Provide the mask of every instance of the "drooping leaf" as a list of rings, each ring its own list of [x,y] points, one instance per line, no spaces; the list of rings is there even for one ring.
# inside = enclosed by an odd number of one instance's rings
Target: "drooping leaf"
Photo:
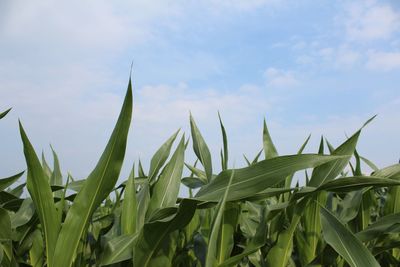
[[[353,233],[349,230],[329,211],[326,208],[322,207],[320,208],[321,216],[321,221],[323,232],[323,236],[327,243],[335,249],[346,261],[349,265],[353,267],[368,266],[374,267],[375,266],[379,267],[379,264],[371,253]]]
[[[232,182],[231,189],[231,193],[228,197],[228,201],[237,200],[249,197],[257,193],[267,189],[282,181],[290,174],[303,169],[315,167],[330,161],[342,160],[343,156],[324,156],[312,154],[304,154],[300,155],[283,156],[261,161],[258,163],[248,167],[235,170],[235,176]],[[222,172],[210,183],[200,189],[195,198],[204,201],[214,201],[218,202],[221,198],[227,186],[232,170],[228,170]]]
[[[368,227],[361,231],[356,234],[357,238],[363,242],[369,241],[373,239],[377,238],[383,235],[384,234],[392,233],[396,233],[400,232],[400,213],[396,213],[379,218],[377,221],[370,225]]]

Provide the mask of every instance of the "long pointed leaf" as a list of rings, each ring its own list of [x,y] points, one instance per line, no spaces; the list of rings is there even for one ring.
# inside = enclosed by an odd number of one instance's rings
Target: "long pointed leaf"
[[[58,234],[60,227],[51,189],[39,160],[20,122],[20,132],[24,147],[24,153],[28,168],[27,181],[27,187],[33,201],[41,223],[44,233],[47,260],[50,267],[53,266],[52,262],[54,257],[53,256],[56,245]]]
[[[57,242],[53,264],[60,267],[70,267],[74,260],[74,256],[78,249],[79,241],[86,229],[89,221],[93,213],[104,199],[113,189],[117,181],[125,154],[128,132],[130,124],[132,111],[132,96],[131,81],[129,81],[128,89],[125,98],[123,106],[116,125],[108,143],[97,165],[87,179],[82,188],[74,199],[74,202],[68,212]]]
[[[235,170],[235,176],[232,182],[231,189],[231,193],[228,197],[228,201],[242,199],[252,196],[257,193],[267,189],[282,181],[290,174],[303,169],[315,167],[330,161],[342,160],[343,156],[324,156],[313,154],[303,154],[301,155],[281,156],[267,160],[261,161],[251,166]],[[197,194],[196,199],[207,201],[213,201],[218,202],[223,195],[227,186],[232,170],[228,170],[222,172],[207,185],[202,188]]]
[[[335,249],[346,261],[350,266],[355,267],[366,266],[375,267],[373,266],[379,267],[379,264],[371,253],[353,233],[349,230],[329,211],[326,208],[322,207],[320,208],[321,216],[321,222],[323,231],[323,235],[327,243]]]

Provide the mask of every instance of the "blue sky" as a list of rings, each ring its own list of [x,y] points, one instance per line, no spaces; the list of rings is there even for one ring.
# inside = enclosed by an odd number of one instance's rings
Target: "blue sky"
[[[239,166],[243,165],[242,153],[252,158],[261,147],[262,119],[266,117],[272,135],[281,154],[295,153],[309,132],[313,137],[308,151],[316,151],[320,136],[324,134],[336,146],[374,114],[378,114],[377,119],[365,129],[360,141],[359,152],[382,167],[397,162],[400,156],[400,87],[400,5],[395,1],[330,1],[292,0],[116,1],[35,1],[7,0],[0,3],[0,111],[13,106],[13,112],[0,122],[2,176],[11,175],[25,166],[16,120],[21,119],[31,140],[38,152],[44,151],[50,157],[50,142],[59,154],[63,172],[70,171],[77,177],[85,177],[95,165],[107,141],[119,111],[129,75],[130,65],[133,59],[134,113],[125,165],[124,175],[132,162],[140,158],[147,162],[156,149],[179,127],[189,134],[188,122],[189,110],[193,114],[208,143],[217,163],[221,142],[217,111],[221,113],[227,129],[230,142],[231,159]],[[188,159],[194,156],[188,151]]]

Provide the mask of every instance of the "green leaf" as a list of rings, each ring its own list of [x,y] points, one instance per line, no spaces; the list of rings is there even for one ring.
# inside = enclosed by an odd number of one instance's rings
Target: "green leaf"
[[[4,118],[9,112],[12,108],[10,108],[5,111],[0,113],[0,119]]]
[[[191,114],[190,115],[190,119],[191,133],[193,141],[193,148],[196,155],[202,164],[205,170],[206,176],[209,181],[212,179],[212,166],[211,155],[209,149],[200,132]]]
[[[74,260],[74,255],[77,251],[80,239],[87,228],[89,220],[94,212],[100,204],[113,189],[117,181],[125,154],[128,132],[130,124],[132,111],[132,96],[131,81],[129,81],[128,89],[125,98],[123,106],[116,125],[108,143],[96,167],[89,176],[81,189],[75,198],[73,203],[68,212],[62,228],[60,232],[55,251],[55,257],[52,263],[54,266],[65,267],[70,267]]]
[[[10,217],[6,209],[0,208],[0,230],[1,228],[0,235],[0,242],[2,241],[6,241],[11,240],[11,222]]]
[[[44,233],[46,252],[47,259],[49,267],[53,266],[52,264],[55,248],[60,227],[51,189],[40,162],[20,122],[20,132],[23,143],[25,157],[28,169],[27,178],[27,187],[30,194],[35,205],[35,208],[42,226]]]
[[[194,177],[185,177],[181,179],[181,182],[186,186],[192,189],[193,189],[199,188],[205,185],[204,181],[198,178]]]
[[[157,151],[152,158],[150,164],[149,174],[149,178],[150,182],[155,178],[159,171],[166,161],[170,153],[170,152],[172,145],[176,138],[179,132],[179,130],[171,136]]]
[[[228,201],[237,200],[247,198],[265,190],[284,180],[289,175],[299,170],[315,167],[330,161],[342,160],[344,156],[325,156],[313,154],[304,154],[300,155],[282,156],[267,160],[261,161],[251,166],[235,170],[235,176],[232,182],[231,188],[231,192],[228,197]],[[218,202],[221,198],[226,189],[232,170],[227,170],[222,172],[207,185],[201,188],[197,194],[196,199],[204,201],[213,201]]]
[[[263,131],[263,146],[265,155],[265,159],[270,159],[278,156],[278,153],[273,142],[267,127],[266,121],[264,118]]]
[[[101,266],[108,265],[116,263],[127,260],[132,258],[133,249],[138,236],[133,234],[124,234],[108,241],[105,245],[105,251],[101,254],[101,258],[99,264]]]
[[[11,216],[11,224],[13,229],[17,229],[16,228],[25,224],[29,222],[33,216],[35,212],[34,205],[32,199],[28,198],[26,198],[22,203],[21,207],[19,209],[16,213]]]
[[[345,142],[332,152],[332,155],[348,155],[340,160],[329,162],[318,167],[314,169],[309,183],[308,185],[312,187],[317,187],[325,182],[332,180],[338,176],[343,170],[348,163],[351,156],[354,152],[361,130],[359,130],[351,137],[345,141]]]
[[[183,199],[175,214],[171,215],[166,218],[160,219],[154,219],[145,224],[141,232],[140,233],[134,249],[134,266],[148,267],[153,256],[159,249],[163,241],[168,235],[170,233],[176,230],[184,228],[191,220],[195,212],[197,202],[189,199]],[[168,210],[177,208],[165,208]]]
[[[52,146],[51,147],[51,151],[52,149],[54,163],[53,170],[52,174],[50,178],[50,185],[62,185],[62,175],[61,173],[59,160],[57,155]]]
[[[30,250],[29,251],[30,262],[33,267],[42,267],[44,262],[44,258],[43,251],[44,249],[43,244],[43,240],[41,232],[37,228],[32,234],[32,245]]]
[[[226,260],[230,256],[234,246],[234,236],[235,232],[238,222],[240,211],[240,204],[232,202],[227,202],[224,211],[221,224],[218,238],[217,257],[217,261],[220,263]]]
[[[376,238],[380,237],[384,234],[392,233],[396,233],[400,232],[400,213],[396,213],[379,218],[376,222],[368,226],[368,227],[361,231],[356,234],[357,238],[363,242],[369,241]]]
[[[137,202],[138,200],[137,207],[137,216],[136,229],[138,230],[142,229],[142,228],[144,224],[148,208],[150,201],[150,187],[148,183],[149,182],[145,183],[137,194]]]
[[[2,191],[4,190],[17,181],[24,173],[24,171],[17,174],[7,178],[0,179],[0,191]]]
[[[255,235],[250,239],[248,244],[243,251],[243,252],[228,259],[223,262],[219,265],[217,266],[222,267],[234,266],[237,264],[245,257],[257,251],[263,246],[264,246],[267,241],[267,232],[268,228],[267,227],[266,210],[264,207],[261,212],[261,215],[260,222],[257,227]]]
[[[323,235],[326,242],[338,252],[346,261],[349,265],[353,267],[368,266],[372,267],[375,266],[379,267],[379,264],[371,253],[353,233],[349,230],[329,211],[326,208],[322,207],[320,208],[321,216],[321,222],[323,231]]]
[[[218,114],[221,130],[223,141],[223,150],[221,150],[221,164],[222,170],[226,170],[228,167],[228,144],[226,131],[224,126],[219,112],[218,113]]]
[[[124,198],[122,203],[121,222],[122,234],[134,234],[137,230],[136,226],[137,218],[137,207],[136,188],[134,180],[134,169],[133,167],[126,185],[124,193]]]
[[[223,197],[219,203],[218,207],[217,207],[213,223],[212,222],[211,230],[208,242],[208,247],[205,264],[205,267],[213,267],[218,261],[217,257],[218,237],[225,208],[225,204],[229,193],[230,187],[232,183],[235,171],[233,170],[229,179],[228,184],[224,193]]]
[[[178,146],[171,159],[167,165],[157,181],[154,186],[152,196],[150,202],[148,211],[150,214],[156,210],[162,208],[166,207],[175,206],[179,191],[184,162],[184,136],[183,136]]]
[[[317,191],[323,191],[321,190],[336,192],[346,192],[358,190],[367,187],[384,187],[400,185],[400,181],[393,180],[385,178],[369,176],[356,176],[352,177],[345,177],[333,180],[325,183],[318,187]]]

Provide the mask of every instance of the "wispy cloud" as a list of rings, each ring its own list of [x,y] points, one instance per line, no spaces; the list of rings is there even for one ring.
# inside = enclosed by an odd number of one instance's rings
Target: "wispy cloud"
[[[271,67],[265,71],[265,75],[267,82],[267,86],[276,87],[282,87],[287,88],[294,87],[300,84],[300,82],[293,71],[279,69]]]
[[[380,71],[389,71],[400,68],[400,52],[387,52],[369,51],[368,54],[368,59],[366,63],[366,66],[368,69]]]
[[[399,31],[400,27],[400,13],[389,4],[373,0],[368,0],[366,1],[357,1],[345,6],[345,16],[339,18],[341,19],[345,26],[347,36],[350,40],[363,42],[364,41],[386,40],[392,38],[393,34]]]

